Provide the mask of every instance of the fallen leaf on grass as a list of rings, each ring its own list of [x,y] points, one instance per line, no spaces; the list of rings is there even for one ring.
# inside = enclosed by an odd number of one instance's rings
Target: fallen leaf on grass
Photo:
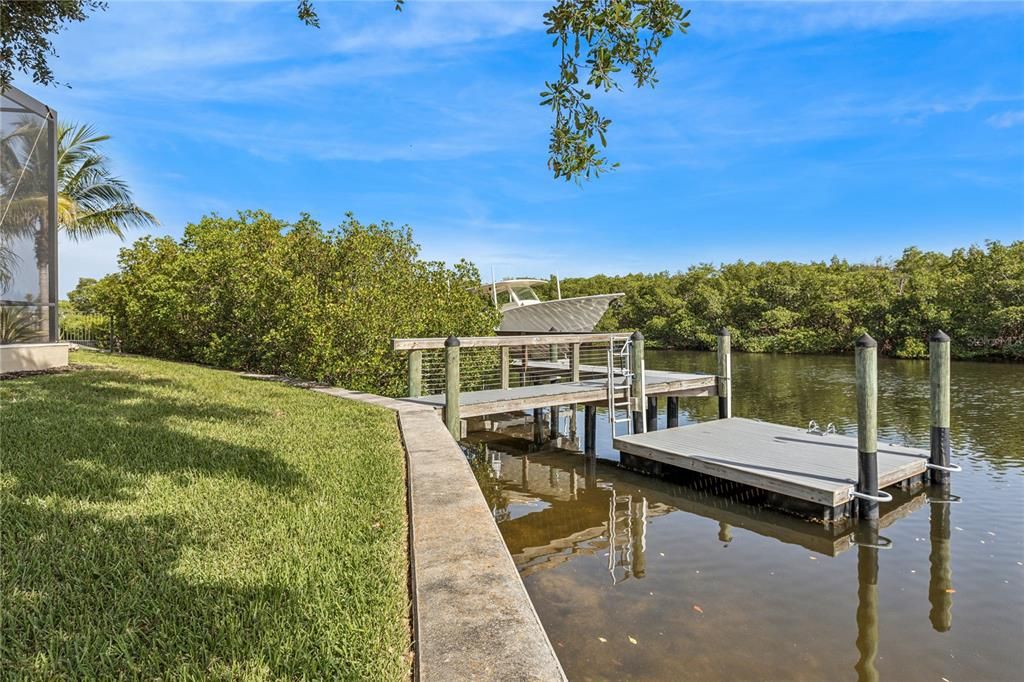
[[[631,636],[628,637],[628,638],[631,644],[635,644],[634,645],[638,643],[636,639]]]
[[[701,614],[705,613],[704,612],[702,608],[698,605],[694,604],[692,608],[693,608],[693,610]]]
[[[599,635],[598,639],[600,642],[605,643],[609,640],[605,639],[607,638],[601,637]]]

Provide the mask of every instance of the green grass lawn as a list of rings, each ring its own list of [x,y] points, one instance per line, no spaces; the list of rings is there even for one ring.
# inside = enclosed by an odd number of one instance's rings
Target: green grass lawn
[[[0,381],[0,585],[0,669],[4,678],[289,678],[402,679],[410,675],[407,541],[403,449],[392,412],[198,366],[81,351],[72,357],[87,366],[74,372]]]

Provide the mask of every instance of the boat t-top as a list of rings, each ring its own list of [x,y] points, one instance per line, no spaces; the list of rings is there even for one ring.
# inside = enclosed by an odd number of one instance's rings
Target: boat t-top
[[[532,287],[539,284],[547,284],[549,280],[524,278],[497,280],[481,288],[491,295],[493,304],[502,314],[502,320],[497,330],[501,334],[572,333],[588,333],[592,331],[611,303],[625,294],[619,293],[563,298],[559,295],[558,300],[542,301]]]

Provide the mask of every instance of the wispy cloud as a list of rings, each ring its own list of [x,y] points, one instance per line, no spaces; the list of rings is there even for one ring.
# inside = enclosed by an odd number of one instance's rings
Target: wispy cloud
[[[991,116],[986,119],[986,123],[993,127],[1002,129],[1024,124],[1024,110],[1018,110],[1016,111],[1008,111]]]
[[[933,26],[937,24],[961,22],[967,19],[1020,11],[1013,2],[953,2],[949,1],[927,2],[912,1],[890,2],[831,2],[824,0],[809,0],[802,2],[733,2],[725,3],[731,11],[701,11],[707,8],[707,3],[695,3],[692,18],[692,32],[713,37],[734,37],[745,34],[758,36],[762,39],[790,39],[832,34],[862,31],[885,31],[917,25]]]

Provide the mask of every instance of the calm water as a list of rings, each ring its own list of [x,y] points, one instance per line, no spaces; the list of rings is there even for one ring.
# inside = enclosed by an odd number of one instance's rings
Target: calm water
[[[901,494],[882,508],[882,534],[893,546],[882,551],[853,543],[850,532],[839,532],[759,506],[749,492],[707,482],[673,483],[618,470],[605,415],[599,411],[598,461],[583,457],[568,438],[531,453],[528,427],[510,424],[500,432],[475,433],[467,440],[472,464],[538,612],[571,679],[872,680],[1020,680],[1024,664],[1024,365],[953,363],[953,452],[964,471],[953,478],[954,504],[936,488]],[[802,426],[812,419],[855,434],[853,357],[734,355],[734,410],[737,415]],[[928,419],[927,361],[879,361],[879,440],[927,446]],[[648,352],[648,368],[714,372],[713,353]],[[681,423],[716,418],[715,399],[681,400]],[[569,431],[566,410],[561,431]]]

